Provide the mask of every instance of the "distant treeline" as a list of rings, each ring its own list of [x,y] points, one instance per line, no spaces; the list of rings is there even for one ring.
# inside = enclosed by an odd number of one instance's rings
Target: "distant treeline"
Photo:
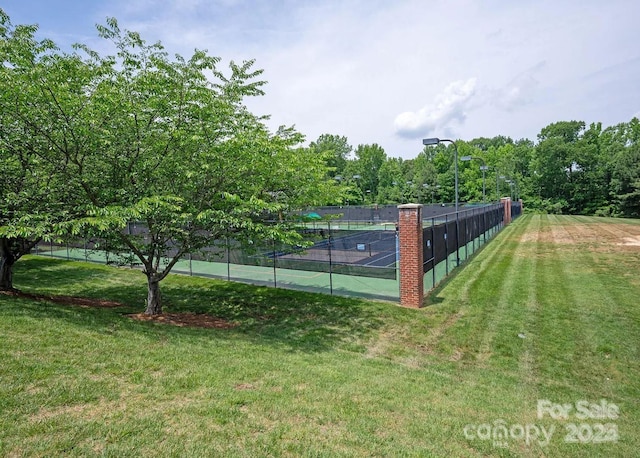
[[[502,195],[523,199],[526,209],[555,213],[640,217],[640,121],[634,117],[628,122],[605,128],[599,122],[587,126],[583,121],[564,121],[551,124],[541,130],[535,142],[528,139],[514,140],[508,137],[478,138],[468,141],[456,140],[459,160],[459,198],[461,202],[481,202],[483,198],[483,172],[480,167],[485,164],[485,199],[492,202]],[[349,204],[374,203],[384,204],[417,201],[423,203],[454,201],[454,150],[451,144],[425,147],[413,160],[389,157],[379,145],[359,145],[354,151],[346,137],[326,134],[311,143],[310,148],[326,155],[328,164],[332,167],[331,177],[350,186]]]

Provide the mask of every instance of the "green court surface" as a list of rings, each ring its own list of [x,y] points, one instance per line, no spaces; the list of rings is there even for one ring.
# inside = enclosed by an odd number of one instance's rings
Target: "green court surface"
[[[279,268],[184,259],[178,262],[172,269],[172,273],[207,277],[264,286],[276,287],[345,296],[353,296],[380,300],[399,301],[399,279],[387,279],[347,275],[332,273]],[[449,255],[446,261],[442,261],[424,275],[423,283],[426,292],[433,289],[460,264],[461,265],[476,251],[493,237],[498,230],[492,229],[475,240],[460,248],[457,255],[455,252]],[[107,264],[115,262],[115,257],[99,250],[89,250],[60,246],[40,246],[36,254],[58,258]],[[369,227],[383,227],[373,225]]]
[[[185,259],[178,262],[171,271],[174,273],[215,278],[252,284],[348,296],[352,296],[383,300],[399,301],[399,287],[398,280],[385,279],[346,275],[331,273],[296,270],[268,267],[201,261]],[[81,248],[51,247],[47,246],[46,249],[40,248],[36,254],[71,260],[78,260],[103,264],[113,261],[113,255],[108,257],[105,252],[96,250],[85,250]]]

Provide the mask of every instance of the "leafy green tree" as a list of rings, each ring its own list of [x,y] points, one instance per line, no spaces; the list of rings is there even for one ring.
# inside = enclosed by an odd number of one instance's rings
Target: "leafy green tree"
[[[13,266],[23,255],[28,254],[43,237],[49,237],[52,232],[56,210],[52,197],[52,178],[38,162],[31,149],[35,147],[28,137],[13,131],[5,116],[0,115],[4,119],[0,120],[0,170],[2,170],[2,185],[0,189],[0,290],[13,290]]]
[[[360,177],[357,181],[357,185],[370,204],[378,193],[379,179],[379,172],[387,157],[383,148],[376,144],[370,145],[359,145],[356,149],[355,154],[356,158],[354,162],[354,169]]]
[[[486,151],[492,148],[497,149],[506,145],[514,144],[513,140],[509,137],[499,135],[495,137],[491,138],[481,137],[473,139],[467,142],[466,143],[470,146],[482,151]]]
[[[432,159],[431,161],[426,147],[415,159],[413,165],[413,171],[411,180],[415,187],[418,199],[421,203],[430,202],[432,197],[432,191],[437,184],[437,171]]]
[[[402,193],[405,181],[402,170],[402,159],[398,158],[387,158],[380,168],[379,175],[378,202],[382,204],[386,204],[401,203],[403,200],[403,195]]]
[[[364,201],[364,193],[361,188],[361,181],[362,179],[361,172],[358,161],[354,159],[348,159],[340,181],[345,186],[346,190],[344,199],[347,205],[353,205],[362,204]]]
[[[39,108],[24,122],[32,136],[45,139],[53,152],[48,158],[75,192],[73,198],[81,203],[87,216],[69,222],[63,228],[75,235],[99,236],[105,248],[118,255],[122,263],[139,262],[147,279],[148,290],[146,314],[162,313],[160,283],[185,254],[205,249],[214,240],[228,237],[247,242],[261,239],[297,243],[300,238],[287,217],[292,210],[324,201],[336,188],[335,180],[326,180],[327,169],[322,157],[300,147],[303,137],[292,129],[283,127],[271,135],[261,119],[250,113],[242,102],[246,97],[261,95],[260,71],[253,71],[251,61],[238,65],[231,62],[229,76],[218,69],[219,59],[197,50],[189,60],[177,55],[172,61],[159,43],[149,45],[135,32],[121,31],[113,18],[104,26],[99,26],[99,35],[115,45],[118,55],[103,57],[84,46],[78,46],[83,53],[56,57],[57,74],[65,84],[57,85],[37,80],[30,98]],[[141,233],[130,233],[125,229],[130,221],[141,221],[147,229]]]
[[[572,206],[571,201],[571,185],[572,175],[580,170],[574,160],[577,156],[578,143],[585,128],[585,123],[580,121],[564,121],[551,124],[542,129],[538,137],[539,142],[536,148],[536,154],[532,165],[537,174],[537,183],[541,199],[548,201],[555,211],[568,211]]]
[[[459,197],[461,202],[481,202],[483,196],[482,192],[483,188],[482,172],[479,168],[482,162],[477,160],[476,157],[486,161],[484,157],[484,151],[478,146],[470,142],[457,141],[459,162],[458,166],[459,170]],[[461,158],[467,156],[473,158],[468,161],[462,161]]]
[[[602,128],[600,124],[591,124],[587,130],[585,123],[580,121],[565,121],[551,124],[541,130],[534,158],[531,163],[534,172],[531,177],[532,189],[537,189],[543,204],[549,209],[576,214],[591,214],[606,205],[608,198],[608,174],[605,156],[601,146],[601,138]]]
[[[533,171],[531,166],[535,153],[535,145],[530,139],[519,139],[514,144],[512,160],[513,168],[513,177],[517,185],[518,197],[524,201],[525,208],[529,208],[533,203],[533,196],[535,196],[535,183]]]
[[[312,151],[325,157],[326,164],[328,168],[330,177],[341,177],[344,173],[348,158],[351,153],[353,148],[349,145],[347,137],[328,134],[324,134],[319,136],[317,140],[308,146]]]
[[[602,157],[608,159],[607,168],[610,183],[609,208],[600,208],[601,213],[607,215],[614,215],[618,214],[628,217],[640,217],[640,121],[636,117],[629,122],[616,125],[605,129],[601,136]]]
[[[601,123],[592,123],[577,142],[573,151],[572,164],[569,176],[568,190],[571,213],[592,214],[605,205],[608,198],[608,176],[606,168],[606,161],[602,154],[600,137],[602,130]]]
[[[437,179],[436,185],[440,199],[443,203],[449,202],[450,203],[455,201],[455,182],[454,149],[452,145],[442,143],[434,147],[425,148],[425,155],[429,158],[435,168]]]
[[[38,226],[46,226],[46,218],[39,218],[36,214],[42,198],[46,198],[46,187],[37,181],[32,173],[33,168],[31,163],[32,157],[14,143],[6,144],[8,127],[3,119],[0,129],[0,168],[2,172],[2,185],[0,189],[0,290],[13,290],[13,266],[23,255],[28,253],[37,243],[42,235],[38,230]]]
[[[55,237],[56,225],[72,215],[73,206],[60,203],[65,198],[65,184],[43,158],[47,156],[50,144],[40,136],[32,135],[24,120],[37,117],[38,106],[35,98],[30,98],[34,90],[34,81],[63,81],[53,64],[57,50],[52,41],[36,39],[37,26],[29,25],[13,26],[8,16],[0,8],[0,108],[0,248],[0,290],[13,290],[13,265],[24,255],[28,253],[43,238],[50,240]]]

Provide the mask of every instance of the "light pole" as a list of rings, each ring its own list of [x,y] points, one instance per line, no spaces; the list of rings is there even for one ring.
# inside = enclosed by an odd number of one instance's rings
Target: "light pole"
[[[506,180],[506,177],[503,175],[498,175],[497,173],[496,179],[496,185],[498,190],[498,179],[505,180]],[[498,194],[498,199],[500,199],[500,197]],[[497,172],[497,168],[496,171]]]
[[[431,204],[434,204],[436,190],[440,188],[440,186],[438,185],[430,185],[425,183],[423,185],[428,191],[430,188],[432,197],[431,200]]]
[[[455,210],[457,215],[458,209],[458,205],[459,201],[458,194],[458,155],[457,146],[454,140],[446,139],[432,138],[423,139],[423,145],[428,146],[436,145],[442,142],[448,142],[452,144],[454,148],[454,159],[455,181]]]
[[[476,156],[463,156],[459,159],[462,161],[470,161],[474,159],[482,162],[480,169],[482,171],[483,181],[483,204],[486,203],[486,179],[485,175],[486,171],[488,168],[485,163],[484,159],[481,158]]]
[[[358,192],[359,198],[360,196],[363,200],[364,198],[364,197],[360,188],[359,180],[361,179],[361,175],[357,174],[353,175],[352,174],[352,179],[353,179],[356,185]]]
[[[514,184],[512,180],[510,179],[508,179],[504,181],[509,184],[510,188],[510,197],[513,201],[514,195]]]
[[[480,168],[482,170],[483,176],[483,203],[486,203],[486,172],[489,168],[489,167],[483,164]]]
[[[514,176],[512,179],[508,181],[510,184],[512,191],[512,199],[517,201],[519,198],[519,188],[517,179]]]

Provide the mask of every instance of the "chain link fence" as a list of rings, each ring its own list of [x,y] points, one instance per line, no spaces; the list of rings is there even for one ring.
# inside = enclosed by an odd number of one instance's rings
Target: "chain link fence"
[[[257,241],[250,250],[231,239],[217,240],[204,250],[184,256],[174,267],[172,272],[270,286],[333,294],[397,301],[399,297],[398,261],[399,257],[397,228],[398,208],[394,206],[319,207],[300,212],[306,222],[300,224],[299,230],[303,238],[313,243],[308,247],[286,245],[269,241]],[[500,203],[473,207],[464,207],[456,214],[451,206],[435,205],[423,207],[425,289],[431,289],[499,231],[502,226],[503,208]],[[35,250],[37,254],[59,258],[117,265],[137,269],[142,267],[130,253],[112,254],[100,239],[69,240],[66,244],[39,243]],[[132,221],[125,230],[130,234],[144,235],[147,227],[142,223]],[[519,203],[514,203],[512,215],[520,215]],[[169,251],[166,255],[167,259],[173,254]]]

